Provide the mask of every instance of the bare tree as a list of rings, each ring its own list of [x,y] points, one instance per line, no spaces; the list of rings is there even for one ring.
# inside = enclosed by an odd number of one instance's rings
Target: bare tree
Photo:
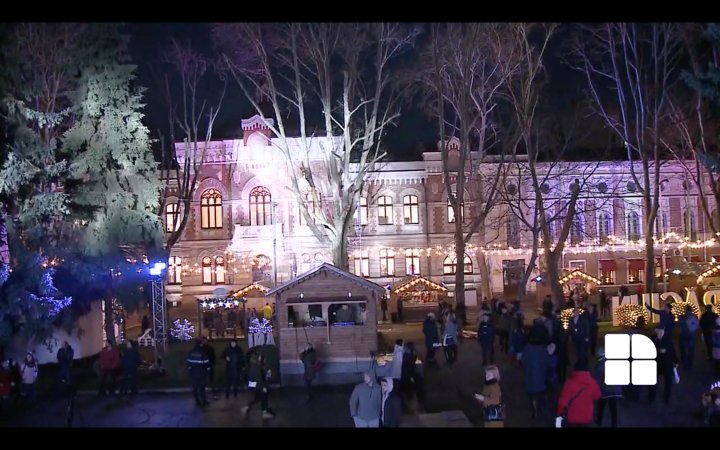
[[[332,251],[334,265],[348,270],[347,239],[366,176],[384,155],[380,148],[380,137],[397,116],[397,92],[391,85],[391,63],[414,43],[417,32],[402,25],[381,23],[371,24],[292,23],[288,24],[217,24],[213,30],[215,41],[234,77],[247,98],[262,117],[261,103],[254,94],[259,91],[272,107],[276,121],[265,118],[265,123],[278,139],[271,141],[285,157],[290,184],[289,188],[298,203],[305,221],[321,244]],[[299,121],[299,140],[291,139],[291,120]],[[300,180],[308,185],[311,201],[305,197]]]
[[[429,103],[429,109],[439,122],[443,182],[454,217],[453,244],[456,263],[455,278],[455,299],[458,306],[465,305],[464,273],[463,269],[466,247],[485,221],[498,198],[498,184],[501,179],[507,150],[514,147],[498,145],[498,107],[504,100],[508,84],[519,71],[520,57],[513,24],[431,24],[430,44],[421,54],[421,63],[414,75],[416,86]],[[491,297],[488,270],[484,256],[478,259],[482,282],[482,295]],[[486,163],[491,149],[497,149],[494,156],[495,163]],[[475,195],[465,199],[466,189]]]
[[[167,108],[168,134],[167,138],[159,131],[162,155],[162,170],[164,185],[164,191],[161,196],[161,216],[169,212],[173,217],[172,224],[166,224],[167,238],[164,248],[169,252],[182,235],[191,212],[191,203],[196,190],[201,169],[205,161],[209,143],[211,142],[215,121],[221,109],[227,86],[226,80],[222,77],[223,86],[218,99],[214,102],[202,96],[201,85],[213,68],[210,60],[192,48],[189,43],[181,43],[172,38],[169,46],[161,53],[161,61],[169,66],[170,70],[164,73],[161,80],[166,108]],[[168,197],[178,198],[168,212]]]
[[[659,23],[644,24],[626,23],[612,23],[588,27],[574,45],[574,52],[578,62],[575,67],[585,75],[590,96],[594,102],[598,114],[611,130],[625,143],[632,182],[641,195],[643,206],[643,225],[646,259],[646,292],[656,292],[654,245],[655,227],[659,206],[661,167],[665,160],[665,153],[661,140],[663,129],[668,123],[670,110],[669,95],[678,78],[675,70],[679,51],[679,42],[676,25]]]
[[[719,37],[717,25],[704,26],[697,24],[681,24],[682,40],[691,64],[689,70],[682,73],[685,83],[680,84],[681,89],[677,89],[669,101],[672,126],[661,140],[665,148],[672,153],[676,160],[683,168],[692,186],[697,190],[699,207],[712,234],[713,239],[720,240],[720,218],[717,213],[720,209],[720,159],[718,154],[720,133],[716,112],[718,91],[717,80],[714,76],[720,66],[720,51],[717,47]],[[710,51],[702,52],[703,35],[713,41]],[[712,203],[708,199],[708,195],[712,197]]]

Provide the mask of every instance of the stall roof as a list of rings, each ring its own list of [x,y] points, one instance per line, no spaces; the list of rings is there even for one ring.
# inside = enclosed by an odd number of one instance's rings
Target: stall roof
[[[238,299],[236,298],[246,297],[250,293],[254,291],[258,291],[263,295],[269,291],[269,288],[257,283],[253,283],[246,286],[233,293],[230,297]]]
[[[560,279],[560,284],[564,284],[573,279],[580,278],[595,284],[601,284],[601,280],[586,273],[578,269],[577,269],[568,273]]]
[[[309,271],[269,291],[264,295],[268,296],[282,292],[320,274],[322,272],[331,272],[340,277],[348,280],[369,290],[384,294],[386,289],[374,283],[338,268],[335,266],[327,263],[323,263]]]
[[[393,291],[396,295],[397,294],[401,293],[419,284],[426,286],[438,291],[445,292],[448,290],[443,286],[433,282],[421,276],[417,276],[404,283]]]

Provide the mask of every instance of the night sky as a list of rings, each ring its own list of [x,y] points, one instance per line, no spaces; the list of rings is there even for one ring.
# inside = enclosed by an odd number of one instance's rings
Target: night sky
[[[191,43],[195,49],[208,55],[213,53],[210,35],[210,23],[137,23],[127,25],[127,31],[131,36],[131,51],[134,61],[138,66],[138,80],[140,85],[149,88],[146,93],[146,124],[155,138],[159,128],[165,133],[167,121],[166,111],[157,79],[159,71],[158,57],[162,48],[168,44],[171,37]],[[573,30],[573,26],[563,25],[557,34],[546,59],[549,78],[546,94],[543,98],[543,107],[556,111],[560,114],[573,114],[573,106],[583,99],[583,78],[561,61],[562,45]],[[383,143],[394,159],[403,160],[420,158],[423,148],[434,148],[438,137],[436,121],[428,117],[420,110],[412,105],[403,105],[401,115],[396,127],[388,129]],[[214,130],[214,138],[240,138],[240,120],[254,115],[254,109],[243,97],[236,83],[232,79],[228,85],[228,91]],[[607,136],[601,132],[584,139],[581,148],[606,146]],[[216,98],[220,88],[216,85],[209,85],[204,87],[211,98]]]

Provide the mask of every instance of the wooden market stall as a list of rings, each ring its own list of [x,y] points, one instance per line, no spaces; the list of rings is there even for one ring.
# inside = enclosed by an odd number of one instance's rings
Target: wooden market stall
[[[437,313],[439,302],[446,299],[447,292],[447,288],[439,284],[433,282],[421,276],[411,276],[404,279],[401,285],[394,289],[391,294],[391,303],[396,305],[395,309],[398,311],[398,321],[404,322],[413,321],[423,321],[429,312]]]
[[[579,269],[576,269],[571,271],[566,271],[565,275],[560,279],[560,283],[564,290],[568,295],[573,292],[585,293],[589,293],[600,286],[602,284],[601,280],[586,273]]]
[[[385,292],[385,288],[349,273],[329,264],[325,263],[268,292],[266,296],[275,298],[278,321],[281,383],[285,385],[303,384],[303,365],[298,356],[309,343],[315,348],[322,367],[316,383],[327,384],[358,382],[363,371],[370,369],[371,355],[377,352],[378,341],[377,332],[377,307],[379,299]]]
[[[264,296],[269,289],[259,284],[254,283],[232,293],[216,292],[214,296],[197,298],[199,336],[205,336],[211,339],[222,338],[237,338],[246,335],[247,325],[252,309],[247,306],[249,301],[253,300],[258,304],[263,304]],[[202,330],[206,331],[205,335]]]

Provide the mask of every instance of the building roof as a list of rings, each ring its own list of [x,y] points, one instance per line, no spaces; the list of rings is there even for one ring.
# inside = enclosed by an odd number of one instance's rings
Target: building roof
[[[338,268],[335,266],[328,263],[324,263],[307,272],[271,290],[264,295],[268,296],[282,292],[320,274],[322,271],[329,271],[342,278],[344,278],[369,290],[377,292],[380,294],[385,294],[385,288],[355,275]]]
[[[573,279],[580,278],[586,281],[596,284],[601,284],[601,280],[586,273],[578,269],[577,269],[568,273],[563,277],[559,280],[561,285],[565,284],[569,281]]]
[[[252,292],[256,291],[263,295],[268,292],[269,288],[255,282],[242,288],[232,294],[231,297],[236,298],[240,298],[245,297]]]

